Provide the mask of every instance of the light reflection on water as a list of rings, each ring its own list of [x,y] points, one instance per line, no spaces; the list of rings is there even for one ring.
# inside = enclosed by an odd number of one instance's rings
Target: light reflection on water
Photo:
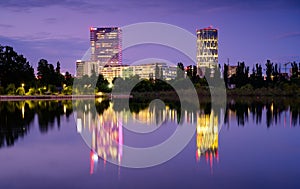
[[[116,162],[120,167],[123,155],[123,146],[124,144],[137,147],[148,147],[153,146],[165,141],[176,129],[176,127],[196,127],[196,145],[197,149],[195,153],[196,159],[199,162],[203,155],[212,168],[213,159],[218,160],[218,137],[220,121],[219,116],[224,120],[224,110],[220,109],[218,113],[211,109],[210,114],[206,114],[202,111],[187,110],[181,111],[177,109],[173,109],[168,105],[163,107],[149,106],[144,108],[137,112],[132,112],[128,109],[124,109],[114,110],[114,102],[110,102],[100,114],[95,114],[90,106],[93,106],[93,102],[85,101],[82,108],[76,110],[77,130],[91,149],[90,156],[90,173],[93,174],[98,162],[98,156],[102,158],[104,165],[108,159],[111,162]],[[150,134],[140,133],[133,133],[128,130],[128,124],[131,127],[155,127],[155,130],[151,130]],[[178,115],[183,111],[183,115]]]
[[[266,188],[279,188],[285,186],[292,188],[299,186],[299,182],[294,175],[299,175],[299,162],[300,154],[299,150],[300,102],[289,99],[278,100],[270,99],[249,100],[230,100],[226,109],[211,109],[210,102],[201,102],[200,111],[196,111],[190,106],[182,111],[176,103],[167,102],[165,107],[150,107],[145,103],[131,103],[130,109],[123,108],[122,101],[97,100],[95,111],[91,108],[95,103],[91,100],[78,101],[77,106],[82,106],[84,111],[74,111],[72,101],[34,101],[0,102],[0,166],[25,183],[28,188],[37,187],[29,177],[22,175],[22,180],[19,172],[15,171],[27,166],[21,160],[10,162],[9,157],[17,155],[28,156],[23,153],[25,149],[32,153],[31,146],[43,146],[46,150],[48,146],[64,145],[77,141],[82,141],[81,137],[83,133],[90,136],[85,138],[86,142],[91,144],[92,148],[88,150],[78,150],[78,146],[69,144],[65,159],[61,156],[60,163],[73,165],[74,174],[84,175],[89,173],[107,181],[100,184],[102,187],[125,188],[130,186],[131,177],[151,176],[156,173],[165,179],[177,179],[185,182],[190,179],[190,188],[197,188],[197,180],[201,177],[206,179],[210,188],[218,188],[224,183],[233,188],[240,188],[242,183],[249,183],[249,188],[261,186],[264,181],[258,180],[264,178]],[[138,147],[146,147],[158,144],[167,139],[173,133],[177,126],[186,126],[191,123],[196,123],[196,133],[185,150],[176,157],[165,164],[150,169],[133,172],[129,169],[123,169],[119,166],[109,165],[107,159],[114,159],[121,162],[124,155],[122,144],[134,145]],[[158,128],[148,135],[129,132],[123,123],[138,126],[142,124],[153,125]],[[46,171],[54,169],[51,162],[58,152],[52,148],[51,155],[43,158],[46,163],[48,158],[50,163],[28,171],[33,175],[40,173],[41,169]],[[11,185],[12,180],[6,177],[4,170],[0,175],[0,187],[18,188]],[[38,132],[42,134],[42,138],[50,137],[52,142],[48,143],[37,140]],[[110,178],[115,166],[119,184],[112,184],[115,180]],[[164,185],[171,187],[179,187],[183,184],[175,181]],[[143,181],[150,186],[144,186],[141,182],[138,186],[146,188],[157,186],[149,181]],[[96,178],[92,179],[82,175],[82,179],[99,184]],[[59,142],[55,142],[62,132],[67,137]],[[39,162],[40,155],[33,157],[29,155],[32,162]],[[89,157],[89,159],[77,160],[81,164],[74,164],[76,157]],[[204,173],[209,173],[220,180],[214,181]],[[167,177],[162,175],[162,168],[170,175]],[[50,184],[51,179],[45,177],[46,183]],[[58,173],[61,177],[68,177],[72,175],[66,175]],[[255,177],[255,182],[245,179]],[[166,182],[158,178],[158,184]],[[218,123],[225,119],[223,126]],[[4,168],[10,166],[10,171]],[[241,177],[240,173],[243,173],[245,177]],[[132,112],[132,118],[128,115]],[[73,133],[70,137],[67,133]],[[176,171],[182,171],[182,175]],[[74,156],[70,157],[71,151]],[[224,181],[222,177],[229,180]],[[67,127],[70,121],[71,126]]]

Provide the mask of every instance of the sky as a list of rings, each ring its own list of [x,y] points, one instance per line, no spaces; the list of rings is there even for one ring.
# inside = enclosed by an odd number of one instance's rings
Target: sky
[[[251,1],[243,0],[184,0],[105,0],[98,1],[84,0],[7,0],[0,2],[0,44],[11,46],[19,53],[23,54],[29,61],[32,66],[36,67],[41,58],[47,59],[49,63],[55,64],[59,60],[63,71],[75,72],[75,62],[82,57],[89,47],[89,29],[92,25],[96,27],[117,26],[122,27],[131,24],[143,22],[160,22],[175,25],[188,31],[195,35],[197,30],[211,25],[219,30],[219,63],[222,64],[228,61],[233,65],[239,61],[243,61],[250,66],[260,62],[263,66],[268,58],[275,63],[284,63],[288,61],[300,61],[300,1],[294,0],[255,0]],[[168,59],[172,62],[183,62],[186,66],[190,62],[180,55],[176,56],[173,51],[168,49],[147,51],[148,46],[139,49],[131,50],[131,54],[144,54],[145,58],[154,57]],[[128,56],[123,62],[130,62]],[[169,54],[169,57],[162,54]]]

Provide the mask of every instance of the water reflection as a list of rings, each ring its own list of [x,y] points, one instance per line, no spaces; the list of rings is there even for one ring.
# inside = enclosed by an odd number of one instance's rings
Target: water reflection
[[[29,133],[31,127],[35,117],[36,115],[37,117],[40,133],[45,133],[51,128],[53,128],[55,120],[59,128],[61,124],[61,115],[66,115],[66,118],[70,116],[72,112],[72,101],[33,101],[27,100],[25,101],[0,101],[0,148],[7,146],[8,147],[13,146],[17,140],[21,137],[22,138]]]
[[[126,105],[126,100],[116,99],[112,101],[100,99],[97,99],[95,104],[96,108],[90,108],[94,105],[94,101],[77,101],[75,106],[79,107],[76,112],[77,114],[77,130],[83,137],[88,145],[92,148],[90,154],[90,173],[93,174],[96,169],[98,161],[98,156],[103,159],[103,164],[106,164],[106,160],[113,160],[120,165],[122,160],[123,152],[123,142],[124,138],[123,131],[124,131],[123,124],[128,125],[134,125],[134,127],[140,127],[140,124],[148,125],[154,125],[158,127],[167,123],[184,125],[192,123],[196,123],[197,119],[196,120],[197,113],[192,110],[184,110],[184,115],[181,116],[181,112],[178,111],[176,103],[173,104],[167,103],[165,107],[158,103],[138,102],[131,102],[129,108]],[[142,141],[137,141],[137,143],[141,142]],[[96,109],[97,113],[94,113]]]
[[[214,160],[219,161],[218,147],[219,135],[219,127],[220,123],[218,122],[219,116],[212,110],[210,114],[200,114],[198,117],[197,121],[197,125],[196,146],[197,144],[196,159],[196,160],[200,162],[201,156],[205,156],[206,162],[209,163],[211,169],[212,171],[213,162]]]
[[[249,116],[251,116],[252,121],[257,124],[265,124],[268,128],[273,125],[277,125],[283,118],[283,126],[285,127],[289,126],[294,127],[300,124],[300,99],[282,98],[246,98],[242,99],[237,99],[233,100],[233,99],[229,100],[226,111],[225,122],[229,126],[232,118],[235,117],[237,120],[238,125],[243,126],[248,122]],[[262,119],[263,115],[265,116],[265,120]]]
[[[83,135],[88,136],[83,139],[90,139],[90,141],[86,141],[91,147],[90,157],[91,165],[90,169],[90,173],[93,174],[98,162],[98,156],[102,157],[105,164],[107,159],[117,159],[120,163],[122,156],[122,143],[123,138],[122,133],[122,125],[118,118],[118,115],[112,108],[111,102],[107,100],[103,101],[99,98],[96,102],[96,107],[97,113],[93,112],[91,106],[94,106],[93,101],[87,101],[77,102],[77,106],[83,103],[84,109],[79,109],[84,111],[77,111],[77,131]]]
[[[214,163],[219,161],[219,131],[221,127],[220,123],[224,120],[224,124],[228,128],[235,122],[240,126],[246,126],[251,119],[253,123],[263,125],[271,130],[272,126],[293,127],[300,126],[300,100],[296,99],[273,98],[246,98],[242,99],[236,98],[234,99],[229,99],[225,110],[219,109],[212,109],[210,101],[202,101],[200,105],[200,111],[195,111],[192,104],[186,104],[181,107],[179,102],[165,102],[165,106],[149,105],[150,101],[138,102],[140,101],[131,101],[129,108],[125,106],[124,100],[116,99],[112,101],[103,99],[91,100],[78,100],[74,105],[71,100],[57,101],[30,101],[0,102],[0,148],[13,146],[18,139],[27,136],[35,120],[41,133],[47,133],[53,128],[56,122],[59,128],[61,125],[61,119],[63,115],[69,118],[73,111],[73,106],[80,107],[81,111],[76,111],[77,127],[77,131],[83,135],[89,135],[91,140],[86,142],[91,144],[90,161],[90,173],[92,174],[96,171],[97,166],[100,162],[105,164],[108,159],[114,159],[120,164],[124,155],[122,145],[129,139],[125,137],[123,123],[133,125],[141,123],[156,125],[157,127],[166,124],[171,128],[171,124],[179,124],[183,126],[190,123],[194,123],[197,126],[195,139],[194,143],[196,148],[195,157],[196,161],[200,163],[203,158],[212,169]],[[104,160],[99,162],[99,156]],[[97,107],[95,109],[91,108],[93,106]]]

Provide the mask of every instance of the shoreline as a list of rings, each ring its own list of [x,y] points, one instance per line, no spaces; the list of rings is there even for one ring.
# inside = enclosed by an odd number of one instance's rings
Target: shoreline
[[[126,95],[118,94],[113,94],[109,93],[98,95],[100,94],[86,95],[60,95],[62,94],[56,95],[0,95],[0,101],[6,101],[13,100],[11,101],[22,100],[63,100],[82,99],[105,98],[116,99],[123,98],[144,99],[161,98],[167,100],[173,100],[178,99],[177,93],[174,91],[164,91],[156,92],[152,91],[150,92],[132,92],[130,96]],[[297,91],[285,91],[273,89],[268,89],[264,88],[264,89],[249,90],[249,89],[233,89],[226,90],[226,97],[229,98],[243,98],[243,97],[247,98],[251,97],[258,98],[266,98],[271,97],[275,98],[282,97],[280,98],[287,97],[298,97],[300,94],[300,89]],[[210,90],[199,90],[198,88],[197,92],[199,98],[210,98]]]
[[[81,99],[89,99],[93,98],[104,97],[104,98],[107,96],[99,95],[0,95],[0,101],[18,100],[64,100]]]
[[[132,98],[132,95],[128,96],[129,95],[113,95],[109,94],[103,95],[104,94],[100,95],[94,94],[96,95],[0,95],[0,101],[7,101],[30,100],[66,100],[81,99],[85,99],[104,98],[111,98],[109,99],[116,98],[122,99],[127,98]]]

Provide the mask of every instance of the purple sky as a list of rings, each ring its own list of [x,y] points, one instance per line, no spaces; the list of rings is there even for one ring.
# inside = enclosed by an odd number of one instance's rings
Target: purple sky
[[[89,27],[94,26],[98,27],[105,26],[123,26],[140,22],[162,22],[172,24],[187,30],[194,34],[197,29],[206,27],[211,25],[219,29],[219,63],[225,63],[229,57],[231,65],[239,61],[244,61],[249,65],[257,63],[265,63],[268,58],[275,62],[282,62],[294,60],[300,61],[300,53],[299,49],[300,41],[300,2],[296,0],[258,0],[250,1],[228,0],[185,0],[152,0],[148,1],[134,0],[104,0],[100,1],[80,0],[31,0],[25,1],[19,0],[0,1],[0,44],[13,46],[18,53],[23,53],[35,68],[39,59],[44,58],[54,64],[59,60],[64,71],[75,72],[75,61],[81,58],[89,46]],[[174,59],[170,61],[180,61],[180,58]]]

